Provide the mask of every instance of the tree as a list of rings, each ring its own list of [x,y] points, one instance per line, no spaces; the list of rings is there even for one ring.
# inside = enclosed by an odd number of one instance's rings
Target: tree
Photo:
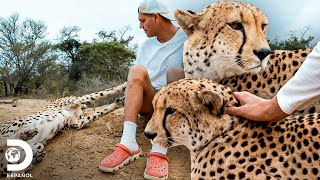
[[[32,76],[38,73],[36,71],[40,64],[50,63],[56,59],[56,57],[51,51],[51,44],[45,39],[47,27],[45,25],[42,21],[37,21],[29,19],[20,22],[18,14],[14,14],[6,18],[0,18],[0,66],[1,80],[5,90],[5,95],[8,95],[11,90],[13,89],[15,96],[25,87],[26,83]]]
[[[135,51],[137,50],[137,45],[135,44],[131,44],[134,37],[135,36],[127,36],[127,34],[131,29],[131,27],[130,26],[126,26],[124,27],[119,29],[118,31],[114,30],[110,31],[111,32],[105,31],[100,31],[97,33],[98,37],[98,39],[95,39],[92,41],[97,42],[115,42],[115,41],[125,45],[125,47]]]
[[[310,26],[306,26],[303,31],[299,31],[295,30],[296,31],[290,31],[289,36],[290,36],[289,39],[281,40],[280,40],[277,38],[273,40],[268,40],[269,45],[272,50],[277,50],[275,49],[282,50],[292,50],[308,48],[310,44],[314,38],[314,36],[311,36],[305,37],[308,31],[311,29]]]
[[[62,53],[68,67],[69,79],[71,85],[79,81],[84,75],[91,76],[97,75],[107,80],[112,79],[125,79],[130,65],[135,56],[136,45],[132,45],[133,36],[126,36],[131,27],[127,26],[117,31],[115,30],[109,32],[107,31],[99,31],[97,34],[98,38],[94,39],[92,43],[80,42],[78,33],[81,29],[76,26],[72,26],[68,27],[65,27],[61,30],[58,39],[58,43],[56,46]]]
[[[77,26],[69,26],[67,27],[63,27],[60,31],[60,33],[57,38],[58,42],[56,46],[59,50],[63,52],[63,53],[62,57],[68,61],[71,61],[72,64],[78,60],[78,49],[81,45],[79,38],[79,34],[80,28]]]
[[[80,61],[85,63],[86,70],[86,74],[91,75],[98,75],[106,80],[113,81],[113,80],[122,81],[126,79],[128,72],[132,62],[136,56],[135,51],[137,47],[136,45],[131,43],[133,39],[133,36],[128,36],[127,34],[130,30],[130,26],[125,26],[125,27],[117,31],[114,30],[109,32],[105,31],[101,31],[97,32],[98,38],[93,40],[95,41],[90,44],[83,44],[79,49]]]
[[[135,57],[135,53],[133,50],[126,48],[124,44],[116,41],[110,41],[112,42],[91,43],[93,44],[82,45],[79,50],[82,58],[86,59],[86,63],[88,68],[86,72],[89,75],[95,75],[93,74],[99,75],[105,79],[110,80],[120,80],[120,81],[124,80],[127,76],[129,69],[131,63]]]
[[[86,69],[86,64],[82,61],[81,60],[79,56],[79,47],[82,45],[79,39],[79,35],[80,29],[78,26],[69,26],[67,27],[63,27],[60,31],[60,33],[58,37],[58,43],[55,48],[59,49],[62,53],[63,61],[68,67],[69,79],[73,81],[77,81],[81,78],[83,73]]]

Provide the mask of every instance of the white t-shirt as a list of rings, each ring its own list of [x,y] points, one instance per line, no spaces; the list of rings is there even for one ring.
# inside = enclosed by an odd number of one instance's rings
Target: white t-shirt
[[[153,37],[146,40],[139,48],[137,54],[137,58],[134,64],[136,65],[140,65],[144,66],[147,70],[153,87],[158,90],[167,84],[166,74],[168,70],[172,67],[183,67],[183,60],[182,62],[183,54],[183,44],[187,39],[187,35],[180,28],[173,37],[168,41],[164,43],[160,43],[157,38],[158,37]]]
[[[310,102],[319,98],[320,94],[320,42],[318,42],[316,46],[308,56],[297,72],[294,77],[287,82],[280,90],[277,95],[277,98],[279,105],[283,112],[290,114],[297,110],[301,110],[305,108]]]

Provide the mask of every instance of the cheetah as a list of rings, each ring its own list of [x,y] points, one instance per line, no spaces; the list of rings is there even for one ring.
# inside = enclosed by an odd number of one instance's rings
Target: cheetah
[[[29,169],[43,160],[45,154],[44,147],[55,135],[66,128],[71,127],[80,129],[87,125],[96,119],[122,106],[123,106],[124,98],[117,99],[114,103],[107,105],[101,106],[98,111],[93,112],[88,115],[82,110],[82,105],[88,103],[93,103],[100,99],[109,95],[124,91],[126,87],[126,82],[116,87],[102,91],[78,97],[73,96],[59,99],[48,105],[45,111],[23,118],[14,118],[10,121],[1,125],[0,126],[0,154],[4,154],[6,149],[6,139],[19,139],[25,141],[30,144],[30,145],[33,150],[33,160],[31,164],[28,168]],[[6,177],[7,173],[6,167],[7,161],[3,155],[1,160],[0,175]]]
[[[185,146],[190,150],[191,162],[191,179],[320,179],[320,161],[319,157],[320,145],[320,114],[315,113],[298,116],[291,116],[276,123],[261,122],[249,121],[240,117],[230,115],[223,113],[226,107],[239,105],[232,92],[231,88],[225,86],[204,78],[192,79],[187,78],[170,84],[159,91],[155,96],[153,101],[154,109],[154,113],[147,125],[144,132],[151,142],[165,148],[181,145]]]
[[[279,50],[271,51],[266,38],[268,27],[268,20],[261,10],[252,5],[241,2],[217,2],[205,8],[199,13],[183,10],[176,10],[175,15],[177,22],[186,33],[188,38],[184,45],[184,51],[183,58],[185,77],[202,77],[207,78],[228,86],[235,91],[247,91],[260,97],[270,99],[275,96],[280,89],[287,81],[291,79],[302,64],[307,56],[311,51],[311,49],[301,49],[292,51],[286,50]],[[320,100],[318,99],[316,103],[297,113],[311,113],[320,111]]]

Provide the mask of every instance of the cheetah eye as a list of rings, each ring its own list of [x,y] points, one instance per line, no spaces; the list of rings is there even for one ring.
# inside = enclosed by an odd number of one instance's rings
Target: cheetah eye
[[[176,110],[171,107],[168,107],[167,109],[166,107],[164,119],[163,123],[166,124],[167,122],[168,116],[170,116],[175,113]]]
[[[165,116],[172,115],[176,110],[171,107],[168,107],[167,109],[166,107]]]
[[[229,27],[230,27],[235,30],[243,30],[243,26],[242,23],[241,23],[237,21],[229,23],[228,22]]]
[[[262,31],[266,31],[265,30],[267,26],[268,25],[264,23],[264,24],[261,25],[261,27]]]

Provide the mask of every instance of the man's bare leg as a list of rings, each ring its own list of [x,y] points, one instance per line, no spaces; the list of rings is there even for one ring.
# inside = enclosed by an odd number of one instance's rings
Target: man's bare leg
[[[147,71],[144,67],[140,66],[133,66],[129,72],[126,91],[125,96],[124,115],[125,115],[123,132],[120,143],[126,146],[129,150],[133,152],[139,149],[138,145],[136,141],[136,134],[138,114],[141,112],[148,113],[153,113],[152,100],[155,94],[155,91],[151,84],[151,82]]]
[[[141,151],[136,141],[136,133],[138,114],[142,112],[145,113],[153,113],[152,101],[155,94],[155,90],[152,86],[147,70],[141,66],[133,66],[130,70],[128,77],[127,86],[125,96],[125,119],[123,131],[120,143],[116,145],[116,148],[114,152],[101,161],[99,168],[103,171],[108,172],[112,172],[115,170],[121,168],[125,164],[138,158],[141,153]],[[168,167],[168,160],[166,155],[167,151],[167,148],[163,148],[155,145],[152,145],[151,153],[148,156],[148,162],[145,170],[144,177],[153,177],[155,169],[164,168],[165,170],[163,173],[167,175]],[[171,82],[184,78],[183,69],[181,68],[173,68],[168,71],[167,76],[169,82]],[[127,151],[134,154],[130,156],[124,155]],[[153,164],[154,159],[161,163],[157,164]],[[149,162],[149,157],[151,159]]]
[[[105,172],[112,172],[120,168],[126,164],[139,158],[142,154],[142,152],[138,145],[136,141],[136,132],[138,115],[140,112],[153,113],[152,100],[155,94],[155,90],[153,88],[147,71],[144,67],[140,66],[133,66],[130,70],[128,77],[127,86],[125,96],[125,120],[124,124],[123,131],[120,143],[116,145],[114,152],[109,155],[100,162],[99,169]]]
[[[155,94],[155,91],[151,84],[151,82],[147,71],[144,67],[140,66],[133,66],[130,70],[128,77],[128,81],[125,96],[125,121],[137,122],[138,115],[140,112],[147,113],[151,113],[153,112],[152,101]]]

